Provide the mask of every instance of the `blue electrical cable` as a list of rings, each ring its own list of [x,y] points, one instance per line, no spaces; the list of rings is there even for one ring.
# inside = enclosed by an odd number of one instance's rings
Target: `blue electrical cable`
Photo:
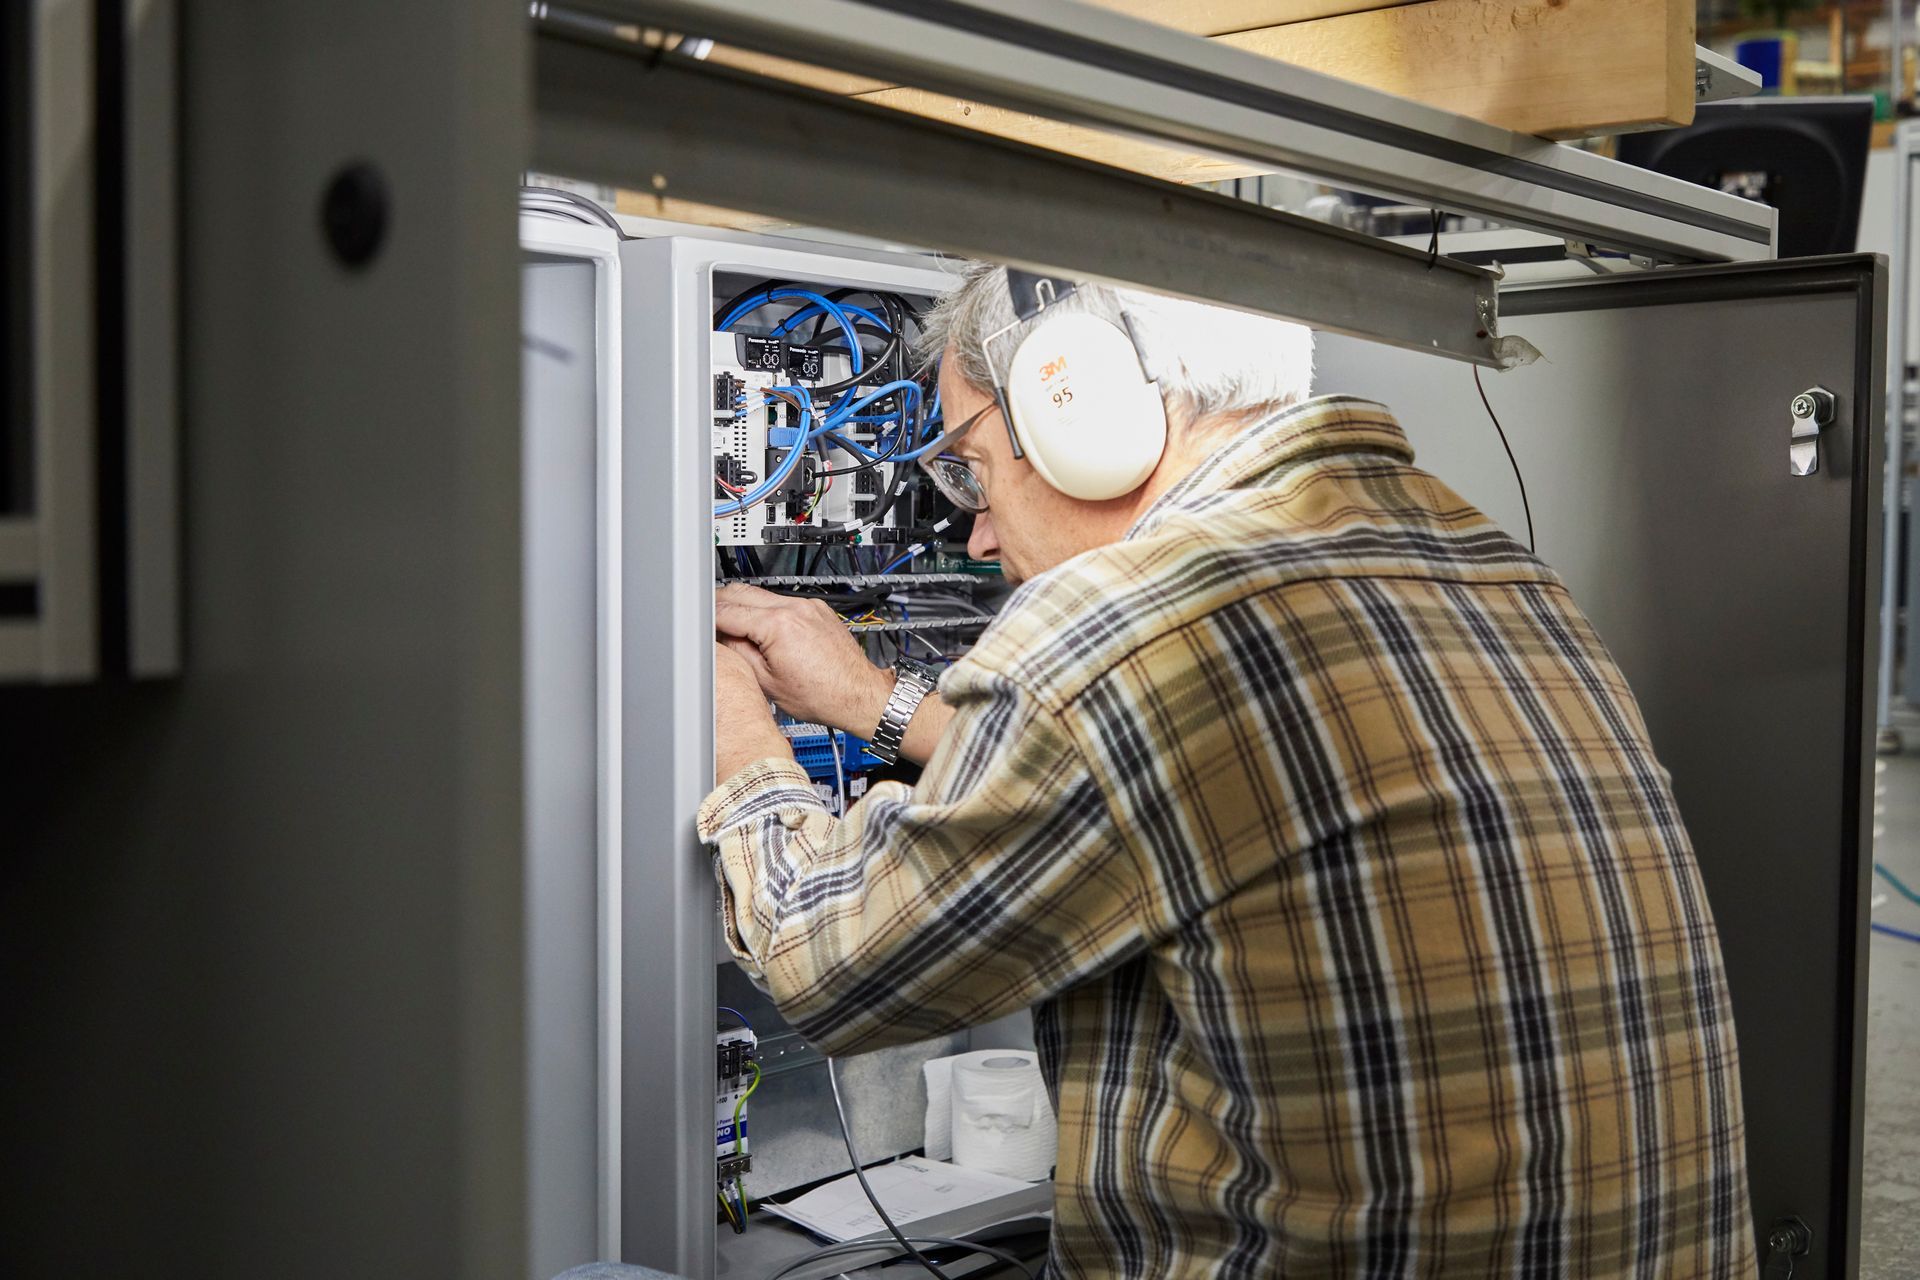
[[[863,353],[860,347],[857,331],[843,308],[820,294],[809,290],[776,288],[763,291],[741,302],[717,327],[722,330],[728,330],[744,316],[774,302],[797,297],[814,304],[837,323],[845,336],[849,349],[849,356],[853,372],[858,373],[863,369]]]
[[[1873,865],[1874,871],[1884,879],[1902,896],[1916,905],[1920,905],[1920,894],[1907,885],[1884,864],[1877,861]]]
[[[1870,926],[1873,931],[1911,942],[1920,943],[1920,933],[1900,929],[1874,921]]]
[[[822,438],[834,445],[860,457],[870,460],[879,460],[883,455],[867,448],[832,431],[823,432]]]
[[[852,415],[878,401],[897,393],[904,396],[910,393],[913,404],[918,405],[921,389],[917,382],[902,379],[887,383],[850,401],[845,397],[830,408],[826,416],[829,426],[837,427]]]
[[[718,1006],[718,1011],[729,1014],[739,1020],[751,1033],[754,1029],[750,1021],[736,1009],[728,1006]]]
[[[890,574],[903,565],[907,563],[920,553],[925,548],[918,548],[907,552],[879,571],[883,574]]]
[[[755,491],[715,505],[714,514],[715,519],[728,517],[746,510],[780,489],[811,441],[825,432],[827,426],[813,427],[814,415],[804,387],[780,387],[773,390],[794,394],[800,403],[804,424],[798,436],[773,473]]]
[[[783,335],[807,320],[825,313],[818,305],[811,305],[790,315],[772,330],[774,337]],[[845,313],[867,321],[890,334],[893,330],[888,322],[867,309],[841,302],[836,304]]]

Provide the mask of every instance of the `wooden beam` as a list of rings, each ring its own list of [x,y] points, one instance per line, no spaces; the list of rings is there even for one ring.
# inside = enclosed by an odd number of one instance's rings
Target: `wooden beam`
[[[1087,0],[1094,5],[1193,34],[1215,36],[1423,2],[1419,0]],[[885,82],[718,44],[708,57],[716,63],[842,95],[873,93],[893,87]]]
[[[1421,2],[1421,0],[1086,0],[1096,6],[1199,35],[1215,36]]]
[[[1165,0],[1096,0],[1105,6],[1209,35],[1221,42],[1522,132],[1563,139],[1692,122],[1695,15],[1692,0],[1207,0],[1174,5]],[[1183,183],[1220,181],[1267,172],[1264,166],[1222,159],[920,89],[896,87],[787,60],[719,46],[714,61],[1104,163]],[[674,202],[623,193],[622,210],[655,212]],[[702,222],[747,226],[754,220],[730,221],[719,211],[700,211]],[[1268,23],[1255,29],[1230,30],[1244,20]]]
[[[1694,110],[1692,0],[1428,0],[1411,4],[1215,37],[1218,41],[1522,132],[1552,137],[1578,137],[1661,124],[1690,124]],[[915,88],[891,88],[860,94],[866,101],[1184,182],[1219,180],[1258,172],[1258,168],[1190,154]]]
[[[1099,162],[1181,183],[1220,181],[1270,172],[1270,167],[1176,148],[1123,135],[911,88],[893,88],[859,96],[864,101]]]
[[[1518,131],[1556,138],[1580,137],[1650,126],[1689,124],[1694,116],[1694,0],[1429,0],[1423,3],[1220,37],[1223,42]]]
[[[621,188],[616,191],[615,212],[688,224],[762,233],[795,226],[790,220],[774,218],[666,196],[652,192]]]

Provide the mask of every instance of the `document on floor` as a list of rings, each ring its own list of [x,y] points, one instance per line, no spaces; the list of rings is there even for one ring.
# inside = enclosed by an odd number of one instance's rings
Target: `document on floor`
[[[1036,1184],[917,1156],[867,1169],[869,1185],[896,1225],[905,1230],[910,1222],[926,1231],[932,1219],[942,1219],[940,1234],[956,1234],[947,1227],[947,1219],[975,1230],[1042,1213],[1051,1208],[1052,1189],[1049,1183]],[[832,1242],[844,1242],[886,1232],[854,1175],[849,1174],[782,1205],[764,1201],[760,1207]]]

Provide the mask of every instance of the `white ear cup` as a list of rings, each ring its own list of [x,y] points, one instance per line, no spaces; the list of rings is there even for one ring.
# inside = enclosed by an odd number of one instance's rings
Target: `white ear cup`
[[[1165,409],[1156,385],[1145,378],[1133,341],[1118,325],[1089,313],[1078,312],[1047,319],[1022,341],[1011,358],[1004,384],[1009,415],[1023,450],[1039,474],[1062,493],[1084,500],[1103,500],[1127,494],[1146,480],[1158,463],[1166,443]]]

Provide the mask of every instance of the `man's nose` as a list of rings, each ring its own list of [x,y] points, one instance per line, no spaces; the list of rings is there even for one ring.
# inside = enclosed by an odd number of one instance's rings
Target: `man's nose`
[[[975,516],[972,530],[967,543],[968,554],[971,558],[983,561],[999,559],[999,544],[993,530],[991,518],[987,512]]]

